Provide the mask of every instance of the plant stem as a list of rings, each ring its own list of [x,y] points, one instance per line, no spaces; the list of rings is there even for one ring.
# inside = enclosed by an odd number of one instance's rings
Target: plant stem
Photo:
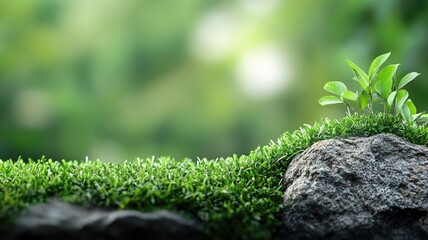
[[[354,108],[350,105],[348,103],[344,102],[344,103],[347,107],[347,110],[349,114],[351,109],[353,112],[357,112],[355,108]]]

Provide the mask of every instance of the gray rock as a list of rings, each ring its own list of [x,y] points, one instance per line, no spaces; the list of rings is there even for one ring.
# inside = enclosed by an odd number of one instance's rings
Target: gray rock
[[[380,134],[375,136],[364,138],[333,139],[318,142],[293,159],[284,176],[285,191],[284,198],[284,219],[283,236],[287,239],[428,239],[428,148],[407,142],[392,134]]]
[[[62,240],[75,239],[86,239],[90,240],[105,239],[111,240],[128,239],[132,240],[137,239],[205,239],[202,229],[202,226],[194,221],[188,220],[177,214],[164,210],[147,213],[142,213],[137,211],[125,210],[109,211],[98,209],[80,207],[59,201],[54,199],[47,203],[36,205],[31,207],[18,217],[13,228],[7,239],[15,240],[36,239],[58,239]]]

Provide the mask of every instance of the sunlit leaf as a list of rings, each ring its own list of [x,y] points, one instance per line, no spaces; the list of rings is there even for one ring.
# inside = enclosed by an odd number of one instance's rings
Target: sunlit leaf
[[[341,97],[344,99],[346,99],[352,101],[357,101],[358,99],[358,95],[355,93],[351,91],[347,91],[349,90],[343,92]]]
[[[401,108],[408,98],[409,95],[407,91],[403,89],[402,89],[397,92],[396,101],[396,108],[399,109]]]
[[[358,101],[360,109],[363,110],[368,106],[370,100],[370,96],[365,94],[362,94],[358,97]]]
[[[413,119],[412,120],[411,111],[407,104],[403,104],[399,109],[399,111],[403,118],[406,122],[407,123],[411,123]]]
[[[388,97],[387,102],[387,112],[390,112],[391,109],[397,94],[397,91],[393,91],[393,93],[392,91]]]
[[[342,103],[344,102],[339,98],[335,96],[324,96],[319,99],[319,104],[323,106],[328,105]]]
[[[343,92],[347,90],[347,88],[345,84],[341,82],[337,81],[332,81],[325,84],[324,89],[329,92],[335,94],[339,96],[341,96]]]
[[[375,89],[378,94],[385,100],[387,99],[392,90],[393,84],[393,78],[397,69],[399,65],[400,64],[395,64],[393,65],[389,65],[381,70],[377,76],[376,78]]]
[[[391,52],[384,54],[377,57],[374,60],[371,64],[368,73],[370,78],[372,78],[377,72],[382,65],[388,58],[390,56]]]
[[[354,72],[357,79],[361,87],[365,90],[369,87],[369,79],[368,75],[355,64],[352,61],[348,60],[347,59],[348,64]]]
[[[416,78],[416,77],[421,74],[414,72],[410,72],[412,73],[409,73],[402,78],[399,83],[397,89],[400,89]]]
[[[420,120],[427,121],[428,123],[428,114],[424,113],[426,114],[422,114],[420,118]]]
[[[419,121],[424,121],[424,119],[422,117],[424,116],[425,112],[421,112],[421,113],[414,114],[413,113],[412,118],[414,122]]]
[[[380,97],[381,95],[382,99],[386,99],[389,95],[390,92],[388,91],[392,90],[390,88],[391,85],[392,87],[392,83],[389,87],[388,85],[384,85],[384,83],[380,82],[380,81],[376,83],[374,89],[375,87],[375,91],[379,94]]]
[[[415,115],[417,112],[417,110],[415,106],[411,100],[409,98],[405,103],[405,105],[409,108],[410,112],[411,115]]]

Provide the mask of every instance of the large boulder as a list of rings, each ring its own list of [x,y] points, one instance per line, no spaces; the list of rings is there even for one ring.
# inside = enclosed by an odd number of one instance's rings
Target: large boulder
[[[154,212],[146,213],[130,210],[122,210],[110,211],[92,208],[86,208],[66,203],[54,199],[46,203],[33,206],[18,217],[15,224],[6,238],[12,240],[43,239],[78,240],[82,239],[99,240],[97,239],[120,240],[125,239],[129,240],[146,239],[205,239],[201,225],[194,221],[165,210],[161,210]]]
[[[356,137],[344,139],[334,139],[321,141],[315,144],[293,159],[284,176],[285,191],[283,216],[284,220],[283,234],[285,239],[428,239],[428,148],[410,143],[392,134],[380,134],[370,137]]]

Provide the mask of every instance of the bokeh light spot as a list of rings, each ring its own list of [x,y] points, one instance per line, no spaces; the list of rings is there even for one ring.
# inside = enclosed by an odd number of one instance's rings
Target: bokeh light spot
[[[244,54],[237,64],[236,73],[236,77],[242,91],[251,98],[266,98],[274,96],[282,91],[286,85],[290,82],[291,76],[291,68],[288,61],[282,51],[282,49],[275,45],[271,44],[267,44],[250,50]]]
[[[197,25],[193,34],[191,46],[191,50],[194,56],[200,60],[207,61],[214,61],[219,60],[226,56],[233,49],[234,49],[239,41],[239,21],[232,12],[225,10],[216,10],[203,17],[201,21]]]
[[[280,2],[279,0],[241,0],[240,2],[243,8],[243,9],[252,14],[260,16],[264,16],[269,14],[273,12],[278,6]]]

